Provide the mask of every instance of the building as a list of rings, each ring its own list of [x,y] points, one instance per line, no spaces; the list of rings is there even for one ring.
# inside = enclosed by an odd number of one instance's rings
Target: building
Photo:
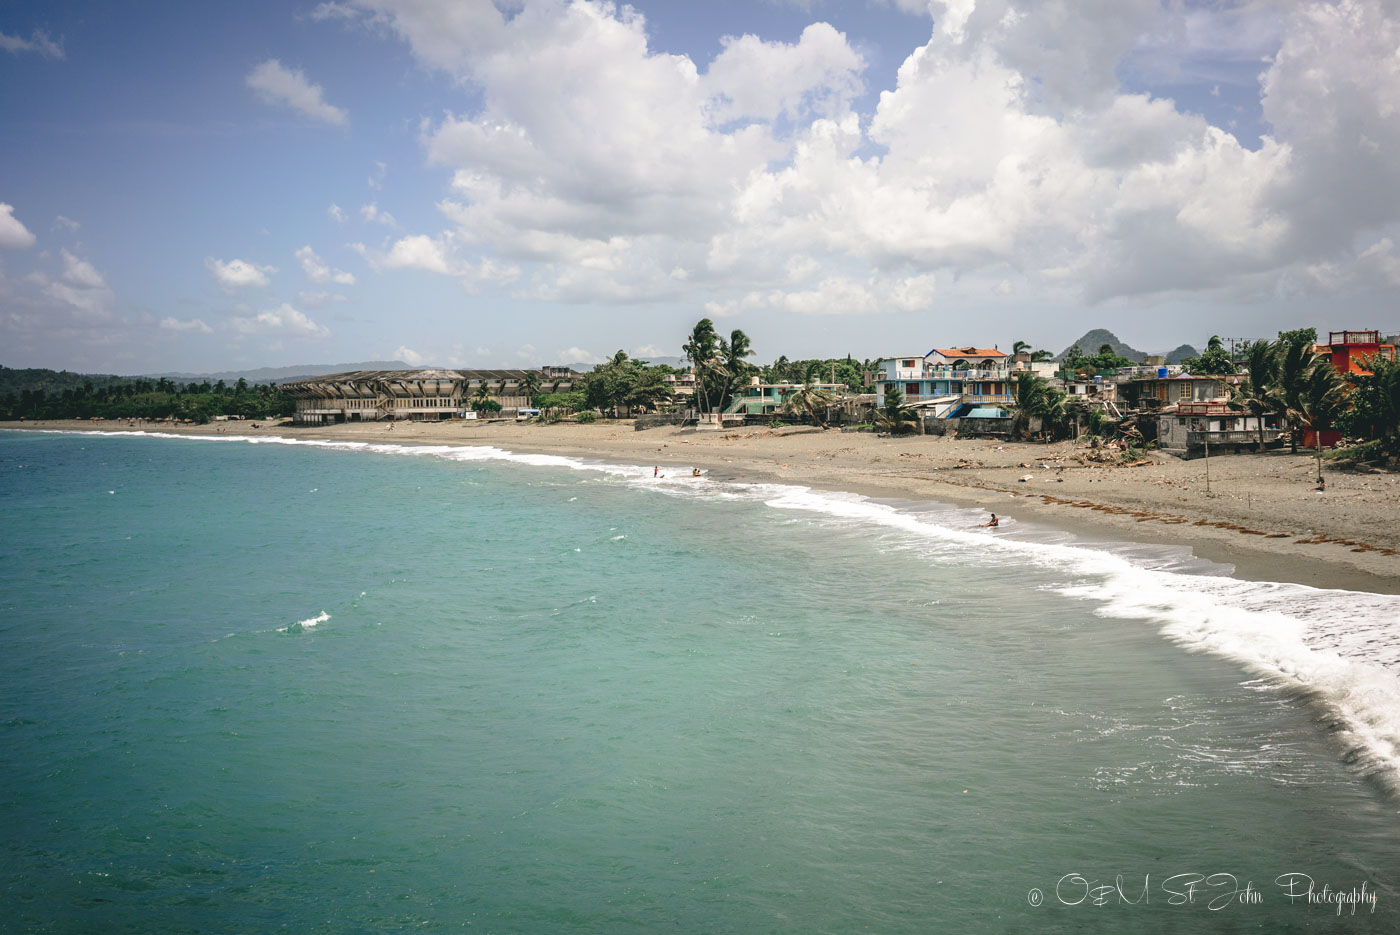
[[[1335,369],[1342,374],[1371,374],[1370,370],[1365,366],[1365,359],[1376,356],[1390,360],[1396,360],[1396,345],[1382,342],[1380,333],[1374,330],[1330,332],[1328,345],[1315,345],[1315,351],[1327,355]]]
[[[1184,455],[1187,459],[1210,452],[1220,453],[1253,449],[1260,441],[1260,418],[1246,412],[1230,409],[1224,400],[1184,401],[1164,408],[1157,415],[1157,441],[1160,449]],[[1279,415],[1264,415],[1262,440],[1267,445],[1277,441],[1281,432]]]
[[[545,367],[538,371],[518,370],[458,370],[360,371],[314,377],[282,384],[282,390],[295,399],[294,422],[305,424],[317,424],[388,420],[436,421],[464,417],[483,383],[502,407],[502,415],[513,416],[518,409],[531,406],[522,383],[530,372],[539,374],[542,393],[570,392],[582,374],[563,367]]]
[[[898,356],[883,359],[881,371],[875,382],[877,403],[884,406],[886,390],[896,388],[903,394],[906,405],[927,410],[936,418],[957,417],[977,408],[995,407],[1014,403],[1008,366],[1008,355],[998,350],[968,346],[959,348],[933,348],[927,354]]]
[[[1239,380],[1226,375],[1195,375],[1179,372],[1173,373],[1169,367],[1156,368],[1126,368],[1118,377],[1119,385],[1118,396],[1133,408],[1160,408],[1185,402],[1198,402],[1227,399],[1230,394],[1230,386]]]
[[[775,414],[781,412],[792,393],[805,385],[795,384],[785,381],[775,384],[762,383],[754,376],[748,385],[741,387],[725,411],[725,415],[748,415]],[[828,384],[813,384],[816,388],[830,392],[834,397],[850,392],[845,384],[826,383]]]

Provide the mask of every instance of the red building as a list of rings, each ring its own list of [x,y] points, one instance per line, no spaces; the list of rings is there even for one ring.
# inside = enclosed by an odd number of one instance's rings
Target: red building
[[[1365,359],[1378,355],[1383,358],[1392,360],[1396,359],[1396,346],[1392,344],[1382,344],[1378,330],[1330,332],[1328,345],[1315,345],[1315,351],[1328,356],[1333,367],[1342,375],[1372,373],[1365,366]],[[1334,445],[1341,439],[1340,432],[1331,428],[1322,428],[1321,433],[1323,447]],[[1312,427],[1305,427],[1303,435],[1303,444],[1309,448],[1317,443]]]

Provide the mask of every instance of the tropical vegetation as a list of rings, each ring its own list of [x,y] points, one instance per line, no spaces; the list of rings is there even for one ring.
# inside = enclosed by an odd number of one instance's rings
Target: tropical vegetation
[[[242,377],[231,386],[224,381],[179,384],[168,378],[157,379],[99,378],[54,391],[40,388],[12,390],[0,397],[0,420],[41,419],[177,419],[205,423],[220,415],[259,419],[291,415],[295,407],[294,400],[274,384],[250,384]],[[30,371],[41,379],[54,371]],[[6,371],[12,376],[25,371]],[[57,380],[57,386],[68,381]]]

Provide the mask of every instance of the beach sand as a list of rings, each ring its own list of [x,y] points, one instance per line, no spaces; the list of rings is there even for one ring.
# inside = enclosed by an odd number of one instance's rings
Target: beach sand
[[[682,470],[698,467],[721,479],[785,483],[906,500],[934,501],[985,509],[1005,517],[1052,526],[1093,539],[1190,545],[1201,558],[1233,565],[1238,576],[1255,580],[1291,581],[1316,587],[1400,593],[1400,474],[1325,466],[1326,492],[1315,491],[1315,458],[1281,452],[1211,457],[1207,493],[1207,462],[1150,452],[1145,465],[1121,468],[1087,461],[1088,451],[1065,442],[1048,445],[928,436],[879,437],[872,433],[793,427],[773,429],[751,426],[719,432],[665,427],[636,431],[627,421],[545,425],[512,422],[368,423],[296,428],[290,424],[231,422],[203,426],[85,421],[0,423],[1,428],[120,431],[142,430],[185,434],[280,435],[294,438],[422,444],[489,445],[520,452],[545,453]]]

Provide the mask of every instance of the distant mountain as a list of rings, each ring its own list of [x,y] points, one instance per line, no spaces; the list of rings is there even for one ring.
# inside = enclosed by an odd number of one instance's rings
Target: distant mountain
[[[307,364],[287,367],[266,367],[240,371],[227,371],[211,373],[191,373],[187,372],[150,374],[145,376],[152,378],[166,377],[173,380],[188,381],[205,381],[216,382],[221,379],[228,383],[234,383],[241,377],[251,383],[263,383],[272,382],[280,384],[308,377],[363,370],[406,370],[415,368],[402,361],[369,361],[365,362],[322,365]]]
[[[1122,342],[1110,331],[1103,329],[1094,329],[1089,331],[1071,345],[1077,345],[1082,353],[1087,356],[1095,355],[1103,344],[1110,344],[1118,355],[1140,363],[1146,354]],[[1054,357],[1054,361],[1061,361],[1069,349],[1067,346],[1064,351]]]
[[[1116,335],[1105,329],[1092,329],[1075,342],[1086,356],[1094,356],[1103,344],[1109,344],[1119,356],[1141,363],[1148,354],[1120,341]],[[1199,356],[1199,352],[1189,344],[1184,344],[1165,354],[1166,363],[1171,364],[1180,363],[1184,358]],[[1052,359],[1060,362],[1065,355],[1067,348]]]

